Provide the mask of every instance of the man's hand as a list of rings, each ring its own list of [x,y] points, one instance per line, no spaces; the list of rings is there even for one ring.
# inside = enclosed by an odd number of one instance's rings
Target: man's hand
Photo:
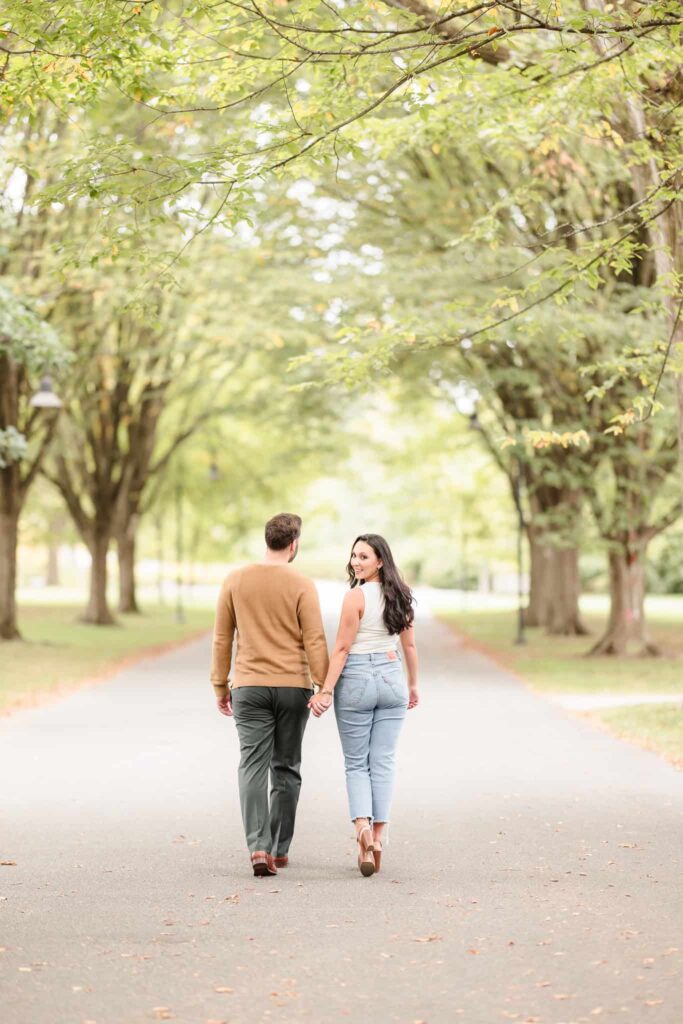
[[[315,717],[320,717],[331,707],[333,699],[331,694],[320,691],[312,697],[308,704],[309,707]]]
[[[229,717],[233,717],[233,712],[230,691],[224,697],[217,699],[217,707],[221,714]]]

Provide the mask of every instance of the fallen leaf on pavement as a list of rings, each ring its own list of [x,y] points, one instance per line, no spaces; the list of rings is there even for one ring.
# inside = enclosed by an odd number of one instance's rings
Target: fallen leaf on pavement
[[[220,993],[226,993],[228,994],[233,993],[234,990],[232,988],[224,986],[216,986],[214,989],[215,992]]]
[[[480,951],[477,949],[471,948],[467,950],[468,953],[472,955],[479,955]]]
[[[3,866],[16,866],[18,862],[14,861],[0,861],[0,865]]]
[[[412,940],[419,943],[428,943],[442,940],[442,936],[433,934],[425,937],[417,937]]]
[[[553,998],[557,1000],[565,1000],[570,999],[575,997],[569,994],[553,994]]]
[[[152,1012],[153,1012],[156,1020],[166,1020],[173,1019],[174,1015],[171,1010],[167,1007],[155,1007]]]
[[[650,1000],[645,1000],[644,1005],[653,1007],[654,1006],[662,1005],[664,1001],[663,999],[654,999]]]
[[[601,1007],[597,1007],[590,1011],[591,1015],[598,1015],[603,1013],[603,1007],[599,1006]]]

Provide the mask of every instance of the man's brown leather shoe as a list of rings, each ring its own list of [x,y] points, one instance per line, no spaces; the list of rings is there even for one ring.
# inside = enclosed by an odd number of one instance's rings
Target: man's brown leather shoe
[[[288,866],[288,855],[278,857],[277,856],[273,858],[274,862],[276,868],[284,868]]]
[[[264,851],[255,851],[251,856],[251,860],[255,877],[272,876],[277,874],[277,869],[273,857]]]

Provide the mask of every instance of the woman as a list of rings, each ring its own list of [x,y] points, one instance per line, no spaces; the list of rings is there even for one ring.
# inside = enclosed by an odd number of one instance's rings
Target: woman
[[[414,610],[411,590],[401,578],[386,540],[377,534],[363,534],[356,539],[347,568],[351,589],[344,599],[338,632],[327,675],[322,688],[308,703],[314,715],[319,718],[333,702],[345,760],[347,788],[351,818],[355,822],[359,852],[358,865],[362,875],[369,876],[380,869],[384,828],[388,823],[393,789],[395,749],[406,712],[418,705],[417,654],[414,639]],[[400,642],[406,662],[408,681],[406,686],[398,647]]]

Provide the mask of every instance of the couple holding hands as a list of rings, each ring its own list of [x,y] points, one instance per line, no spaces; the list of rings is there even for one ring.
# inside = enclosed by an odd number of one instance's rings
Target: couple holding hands
[[[301,753],[303,736],[310,711],[319,718],[334,705],[344,757],[350,815],[356,827],[359,871],[367,877],[380,870],[383,832],[388,823],[393,789],[396,745],[406,712],[419,703],[412,592],[400,576],[387,543],[379,534],[363,534],[355,540],[347,568],[351,588],[344,598],[336,640],[329,658],[315,583],[290,567],[298,551],[302,520],[298,515],[283,513],[270,519],[265,528],[266,552],[263,561],[235,570],[226,577],[218,599],[214,630],[211,677],[220,712],[235,719],[241,751],[238,773],[241,810],[254,875],[269,876],[287,865],[301,783]],[[233,678],[229,681],[234,639],[237,645]]]

